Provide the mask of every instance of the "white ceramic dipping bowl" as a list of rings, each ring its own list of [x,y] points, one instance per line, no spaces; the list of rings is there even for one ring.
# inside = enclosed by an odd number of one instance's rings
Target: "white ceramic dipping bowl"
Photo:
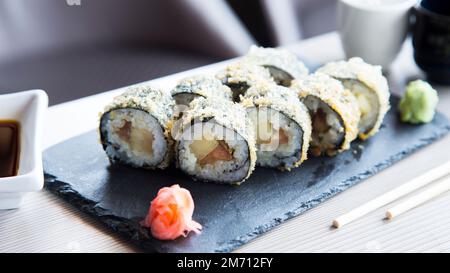
[[[13,120],[18,121],[20,125],[19,138],[20,148],[18,172],[16,176],[6,177],[0,178],[0,209],[10,209],[17,208],[21,205],[23,196],[26,192],[39,191],[43,186],[42,147],[41,148],[44,119],[48,105],[48,96],[43,90],[33,90],[3,95],[0,95],[0,120]]]

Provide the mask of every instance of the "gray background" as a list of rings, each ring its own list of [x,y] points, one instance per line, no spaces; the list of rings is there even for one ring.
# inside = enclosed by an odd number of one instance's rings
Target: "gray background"
[[[55,104],[200,66],[244,54],[250,45],[280,46],[335,29],[335,0],[147,0],[41,0],[37,1],[19,0],[0,0],[0,94],[38,88],[46,90],[50,98],[50,104]],[[73,2],[81,5],[68,5]]]

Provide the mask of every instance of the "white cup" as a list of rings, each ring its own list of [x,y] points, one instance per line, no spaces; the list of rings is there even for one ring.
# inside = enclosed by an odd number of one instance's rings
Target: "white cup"
[[[408,30],[409,20],[409,11],[418,0],[339,0],[338,7],[338,26],[343,47],[347,58],[354,57],[361,57],[367,62],[376,65],[381,65],[384,69],[388,69],[390,65],[400,51],[406,36]]]

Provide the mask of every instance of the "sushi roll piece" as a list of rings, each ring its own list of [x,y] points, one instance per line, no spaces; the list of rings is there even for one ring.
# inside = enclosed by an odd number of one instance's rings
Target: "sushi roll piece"
[[[312,126],[312,134],[310,146],[310,153],[315,156],[324,154],[331,156],[350,148],[350,143],[357,137],[358,131],[358,123],[360,119],[360,111],[355,97],[349,90],[345,89],[341,83],[325,74],[319,73],[315,73],[305,78],[294,80],[291,88],[298,92],[299,97],[308,109],[311,116]]]
[[[361,115],[361,119],[358,126],[359,130],[359,137],[364,140],[372,136],[377,133],[387,112],[390,108],[389,98],[390,94],[388,84],[386,79],[382,74],[381,66],[374,66],[364,62],[361,58],[355,57],[346,61],[330,62],[317,70],[328,75],[342,82],[344,87],[352,91],[357,99]]]
[[[265,167],[277,168],[281,170],[290,170],[300,165],[303,161],[307,159],[307,153],[311,136],[311,121],[308,110],[305,106],[298,98],[297,94],[291,89],[281,86],[273,84],[259,84],[250,88],[242,98],[241,103],[246,109],[249,117],[252,121],[256,138],[257,148],[257,165]]]
[[[252,86],[260,82],[274,82],[268,70],[264,69],[263,67],[248,63],[244,62],[238,62],[228,66],[217,74],[216,76],[223,84],[227,86],[232,90],[233,94],[233,100],[238,103],[240,99],[240,95],[242,95]]]
[[[188,77],[179,81],[175,87],[171,92],[174,99],[177,105],[187,105],[194,99],[199,97],[210,98],[222,98],[226,100],[232,100],[233,95],[230,88],[222,84],[220,80],[219,80],[213,76],[201,75],[197,75],[195,76]]]
[[[250,120],[247,118],[245,109],[240,105],[230,101],[214,99],[197,98],[191,102],[189,110],[185,112],[181,120],[182,124],[176,138],[176,142],[175,146],[177,167],[195,180],[225,184],[239,184],[248,178],[254,169],[256,161],[256,151],[255,140]]]
[[[254,63],[267,69],[277,84],[287,87],[290,86],[293,79],[300,78],[306,76],[309,72],[305,65],[299,59],[295,54],[285,49],[267,48],[252,46],[244,59],[244,62]]]
[[[99,129],[101,142],[105,151],[111,162],[115,163],[119,163],[136,167],[150,169],[163,169],[168,167],[173,157],[173,146],[174,142],[171,137],[170,131],[174,102],[169,92],[166,92],[160,89],[148,86],[136,86],[130,88],[124,93],[114,98],[111,104],[107,105],[100,119],[100,124]]]

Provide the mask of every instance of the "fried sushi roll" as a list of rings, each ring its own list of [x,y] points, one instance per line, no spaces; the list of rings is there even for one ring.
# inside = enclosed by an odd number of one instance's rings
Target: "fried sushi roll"
[[[238,62],[228,66],[217,74],[216,76],[223,84],[227,86],[232,90],[233,94],[233,100],[238,103],[240,99],[240,95],[244,95],[247,90],[252,86],[260,82],[274,82],[268,70],[264,69],[263,67],[248,63],[244,62]]]
[[[213,182],[223,184],[239,184],[248,178],[254,169],[256,161],[256,149],[251,122],[247,119],[245,110],[242,106],[229,101],[213,99],[197,98],[191,102],[189,110],[185,112],[181,120],[180,130],[175,138],[176,140],[175,148],[177,165],[181,170],[194,179],[207,182]]]
[[[244,58],[244,62],[254,63],[267,69],[277,84],[287,87],[290,86],[293,79],[304,77],[309,73],[303,62],[301,62],[295,54],[285,49],[267,48],[252,46],[249,52]]]
[[[317,70],[323,73],[327,74],[343,83],[344,87],[352,91],[357,99],[361,114],[361,119],[358,126],[359,130],[359,137],[364,140],[372,136],[377,133],[387,112],[390,107],[389,99],[390,95],[387,80],[382,74],[382,70],[380,66],[374,66],[366,63],[360,58],[355,57],[345,61],[332,62],[325,65]]]
[[[173,141],[170,134],[171,120],[174,106],[174,102],[169,92],[166,92],[157,88],[146,86],[136,86],[130,88],[124,93],[114,98],[113,102],[105,108],[104,112],[101,116],[99,131],[102,145],[111,162],[115,162],[141,168],[152,169],[163,169],[168,167],[173,157]]]
[[[312,136],[310,146],[310,151],[312,155],[317,156],[324,154],[332,156],[339,152],[346,150],[350,148],[350,143],[357,137],[358,129],[358,123],[360,119],[360,114],[357,102],[355,97],[349,90],[345,89],[341,83],[325,74],[319,73],[315,73],[303,79],[294,80],[291,88],[298,92],[299,97],[308,109],[311,116],[312,126]]]
[[[212,76],[202,75],[195,75],[197,76],[188,77],[183,79],[179,81],[175,87],[171,92],[173,97],[175,101],[178,105],[187,105],[194,99],[199,97],[210,98],[221,98],[232,101],[233,95],[230,88],[222,84],[220,80]]]
[[[293,90],[274,84],[259,84],[250,88],[242,98],[241,103],[246,109],[249,117],[252,121],[256,138],[257,148],[257,165],[265,167],[277,168],[281,170],[290,170],[300,165],[303,161],[307,159],[307,153],[311,136],[311,120],[307,109],[303,103],[299,100],[297,95]]]

